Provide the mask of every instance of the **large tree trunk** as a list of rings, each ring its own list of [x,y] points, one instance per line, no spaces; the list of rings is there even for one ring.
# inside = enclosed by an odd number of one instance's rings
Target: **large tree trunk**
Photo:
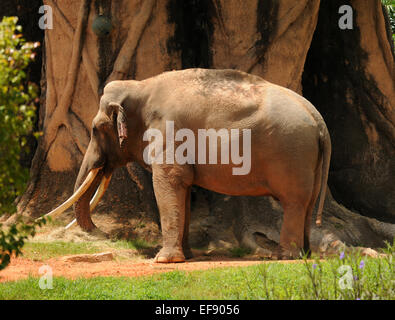
[[[354,1],[348,2],[354,9],[354,29],[345,31],[338,28],[337,23],[339,7],[348,1],[337,1],[324,1],[321,6],[319,21],[305,67],[303,82],[305,97],[315,104],[324,117],[331,133],[333,148],[332,162],[329,183],[335,199],[349,208],[367,216],[394,223],[395,219],[395,112],[394,108],[395,98],[395,68],[394,57],[388,37],[380,1]]]
[[[352,212],[337,203],[328,195],[324,213],[324,228],[313,228],[313,247],[322,249],[337,238],[353,245],[380,246],[395,235],[394,212],[395,191],[394,186],[394,59],[386,32],[383,11],[379,0],[348,2],[354,9],[354,29],[345,31],[338,29],[339,7],[349,1],[288,0],[139,0],[107,1],[45,0],[54,9],[54,29],[45,31],[46,99],[42,115],[44,135],[40,141],[32,166],[32,178],[27,191],[19,204],[19,212],[34,217],[44,214],[71,194],[75,179],[90,137],[91,122],[97,111],[99,98],[105,83],[117,79],[144,79],[168,70],[192,67],[221,68],[235,68],[259,75],[270,81],[305,95],[322,112],[331,133],[334,148],[330,178],[330,186],[337,201],[352,210],[356,210],[365,216]],[[269,248],[278,241],[282,214],[278,203],[269,198],[229,197],[195,187],[192,198],[191,239],[193,245],[219,247],[244,245],[256,249]],[[134,163],[117,171],[99,208],[100,215],[94,215],[98,226],[116,234],[136,235],[151,239],[158,235],[157,216],[150,175]],[[96,36],[91,29],[92,23],[100,12],[110,17],[113,27],[109,35]],[[373,217],[390,223],[379,222]]]

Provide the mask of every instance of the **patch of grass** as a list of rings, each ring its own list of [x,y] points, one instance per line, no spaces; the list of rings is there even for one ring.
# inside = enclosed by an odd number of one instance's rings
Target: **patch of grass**
[[[344,229],[344,226],[343,225],[339,223],[335,223],[334,226],[336,229],[340,230]]]
[[[109,242],[109,246],[118,249],[134,249],[136,250],[147,249],[151,248],[157,244],[147,242],[147,241],[140,239],[135,239],[133,240],[119,240],[111,242]]]
[[[54,241],[49,242],[27,242],[24,246],[22,251],[24,257],[29,259],[36,260],[45,260],[56,257],[61,256],[76,254],[84,254],[97,253],[102,251],[99,244],[94,242],[76,242]]]
[[[337,257],[324,261],[303,261],[299,263],[286,264],[276,263],[263,263],[259,265],[241,268],[226,268],[203,271],[185,272],[176,271],[147,277],[133,278],[102,277],[86,279],[68,280],[64,278],[53,278],[53,289],[41,290],[39,286],[39,278],[33,278],[0,284],[0,299],[176,299],[238,299],[348,299],[391,299],[395,301],[393,252],[385,258],[368,258],[355,254],[348,254],[341,258]],[[344,265],[351,275],[350,282],[344,281],[344,272],[338,269]]]
[[[92,254],[114,249],[117,250],[141,250],[151,248],[153,245],[143,240],[136,239],[129,241],[124,240],[110,241],[95,241],[77,242],[55,241],[42,242],[34,241],[26,242],[22,251],[25,258],[42,261],[61,256],[77,254]]]
[[[229,249],[229,250],[231,257],[237,258],[239,257],[243,257],[251,253],[251,250],[247,248],[237,247]]]
[[[68,224],[63,220],[57,219],[51,219],[53,218],[49,219],[47,224],[40,229],[38,233],[42,233],[48,231],[56,229],[54,228],[64,227]]]

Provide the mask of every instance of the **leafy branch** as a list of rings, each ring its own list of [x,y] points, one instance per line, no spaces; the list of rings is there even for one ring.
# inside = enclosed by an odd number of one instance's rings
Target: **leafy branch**
[[[0,214],[7,212],[11,213],[15,211],[14,201],[23,191],[28,178],[28,170],[22,167],[19,162],[21,153],[27,149],[27,142],[26,137],[32,132],[35,116],[35,107],[34,103],[38,92],[37,86],[27,80],[26,70],[30,62],[35,59],[34,49],[40,45],[38,42],[34,43],[26,42],[21,33],[22,29],[17,25],[18,17],[4,17],[0,23],[0,155]]]
[[[26,240],[30,237],[34,237],[36,233],[36,229],[42,226],[48,222],[48,218],[41,218],[30,224],[26,224],[19,220],[19,221],[11,225],[7,231],[2,230],[0,224],[0,270],[5,268],[9,265],[12,256],[18,257],[22,252],[21,250],[24,245]]]

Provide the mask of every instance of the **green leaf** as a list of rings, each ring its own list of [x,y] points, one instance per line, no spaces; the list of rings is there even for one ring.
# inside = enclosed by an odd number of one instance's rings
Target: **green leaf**
[[[26,69],[31,61],[34,48],[34,43],[26,42],[21,33],[23,29],[17,25],[18,17],[3,17],[0,23],[0,155],[0,215],[5,212],[11,213],[15,211],[14,200],[18,196],[24,191],[28,178],[28,171],[20,166],[19,160],[21,154],[27,150],[26,141],[26,136],[31,135],[33,126],[35,119],[35,112],[34,99],[36,99],[38,90],[36,85],[29,83],[27,76]]]

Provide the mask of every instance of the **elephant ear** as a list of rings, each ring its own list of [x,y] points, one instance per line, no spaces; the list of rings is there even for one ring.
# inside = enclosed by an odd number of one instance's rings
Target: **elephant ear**
[[[114,103],[110,103],[109,106],[112,107],[116,116],[117,129],[120,147],[122,148],[125,144],[128,137],[127,125],[127,121],[126,114],[124,109],[120,104]]]

